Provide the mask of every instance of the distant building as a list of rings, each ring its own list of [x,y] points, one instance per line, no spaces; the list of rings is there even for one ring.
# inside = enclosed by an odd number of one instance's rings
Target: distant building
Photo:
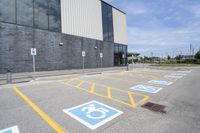
[[[184,60],[191,59],[195,59],[195,56],[193,55],[181,55],[183,61]]]
[[[140,53],[129,52],[128,55],[128,62],[132,62],[132,59],[135,63],[135,61],[139,61],[140,60],[139,55],[140,57]]]

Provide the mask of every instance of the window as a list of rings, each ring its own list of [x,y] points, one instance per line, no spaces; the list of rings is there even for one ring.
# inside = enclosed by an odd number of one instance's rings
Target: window
[[[17,24],[28,26],[33,26],[33,0],[17,0]]]
[[[48,9],[49,7],[48,0],[34,0],[34,26],[37,28],[44,29],[48,29]]]
[[[113,18],[112,7],[110,6],[108,6],[108,21],[107,19],[108,23],[108,35],[109,41],[113,42],[114,41],[113,28]]]
[[[16,22],[15,11],[15,0],[0,0],[0,21],[11,23],[16,23],[15,20]]]
[[[112,7],[109,5],[103,2],[102,3],[102,12],[103,28],[103,40],[106,41],[114,42],[113,26],[113,18]]]
[[[60,0],[50,0],[49,11],[49,30],[56,32],[60,32],[61,30],[61,17],[60,4]]]
[[[114,46],[115,51],[114,52],[114,64],[115,66],[126,65],[127,63],[127,46],[126,45],[116,44]]]

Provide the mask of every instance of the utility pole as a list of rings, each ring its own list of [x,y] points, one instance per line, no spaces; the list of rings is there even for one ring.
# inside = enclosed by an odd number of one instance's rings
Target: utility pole
[[[195,49],[193,47],[192,52],[193,57],[195,53]]]
[[[151,53],[151,63],[153,63],[153,57],[154,53],[152,51]]]
[[[192,44],[190,44],[190,57],[192,54]]]

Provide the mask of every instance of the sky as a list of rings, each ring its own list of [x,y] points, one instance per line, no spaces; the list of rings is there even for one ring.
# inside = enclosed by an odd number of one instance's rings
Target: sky
[[[128,49],[129,52],[138,52],[143,55],[150,56],[160,56],[160,57],[169,55],[171,56],[175,56],[179,54],[190,54],[190,43],[195,53],[200,49],[200,0],[103,0],[111,4],[119,9],[123,11],[127,14]]]

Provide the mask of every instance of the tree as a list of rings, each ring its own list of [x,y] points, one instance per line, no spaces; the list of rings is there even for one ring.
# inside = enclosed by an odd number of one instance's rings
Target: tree
[[[180,55],[179,55],[174,58],[177,60],[182,60],[183,57]]]
[[[167,59],[168,60],[172,59],[171,58],[168,54]]]
[[[200,59],[200,51],[198,51],[195,55],[195,59]]]

